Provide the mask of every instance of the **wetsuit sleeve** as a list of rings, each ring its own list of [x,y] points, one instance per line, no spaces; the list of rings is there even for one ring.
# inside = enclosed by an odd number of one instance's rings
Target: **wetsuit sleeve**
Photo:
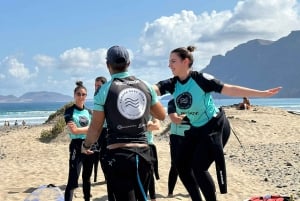
[[[153,86],[146,82],[145,83],[150,91],[151,97],[152,95],[151,105],[153,105],[157,103],[158,101],[159,103],[159,100],[157,94],[154,89]]]
[[[64,116],[65,122],[66,124],[71,121],[73,121],[73,113],[74,107],[72,106],[68,108],[65,110]]]
[[[108,91],[111,85],[111,81],[108,82],[101,86],[100,90],[95,93],[94,98],[94,108],[92,108],[96,111],[104,111],[104,105],[107,97]]]
[[[171,78],[166,80],[161,81],[156,84],[159,90],[161,95],[164,95],[168,93],[173,94],[175,87],[175,83],[176,79],[175,78]]]
[[[171,99],[168,103],[168,112],[167,110],[168,114],[176,113],[176,108],[175,104],[174,99]]]
[[[92,110],[91,109],[87,109],[91,120],[92,117]]]
[[[222,89],[224,85],[221,81],[217,79],[213,76],[209,74],[205,73],[200,73],[196,71],[193,71],[191,75],[192,77],[196,82],[202,89],[203,90],[208,93],[209,92],[214,92],[221,93]]]

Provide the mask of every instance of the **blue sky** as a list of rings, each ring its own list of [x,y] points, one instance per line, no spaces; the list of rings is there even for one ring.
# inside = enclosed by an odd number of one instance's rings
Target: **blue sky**
[[[208,64],[212,56],[225,53],[240,44],[255,39],[276,40],[287,35],[294,30],[300,30],[300,0],[246,0],[242,1],[232,0],[193,0],[189,1],[175,0],[128,0],[102,1],[96,0],[84,1],[58,0],[44,1],[34,0],[28,1],[11,0],[0,2],[0,87],[0,95],[12,95],[19,96],[30,91],[53,91],[72,96],[76,80],[82,80],[86,86],[91,98],[94,88],[94,77],[101,75],[110,77],[105,65],[105,52],[111,45],[122,45],[129,49],[131,56],[130,72],[152,84],[172,76],[168,66],[169,52],[174,48],[191,45],[196,45],[194,69],[201,70]]]

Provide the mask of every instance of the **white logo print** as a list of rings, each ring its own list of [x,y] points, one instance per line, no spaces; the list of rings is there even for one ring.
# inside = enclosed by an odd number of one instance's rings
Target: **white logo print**
[[[134,88],[126,88],[121,91],[118,97],[118,109],[121,114],[128,119],[132,119],[131,120],[140,118],[144,113],[146,108],[147,102],[146,96],[145,96],[144,92],[138,89]]]

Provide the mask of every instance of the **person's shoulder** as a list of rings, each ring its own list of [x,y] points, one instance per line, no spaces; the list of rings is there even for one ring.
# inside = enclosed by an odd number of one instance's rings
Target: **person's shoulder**
[[[69,111],[74,109],[75,104],[73,104],[71,105],[65,109],[65,111]]]
[[[85,108],[85,110],[87,110],[89,114],[92,114],[92,109],[88,108]]]

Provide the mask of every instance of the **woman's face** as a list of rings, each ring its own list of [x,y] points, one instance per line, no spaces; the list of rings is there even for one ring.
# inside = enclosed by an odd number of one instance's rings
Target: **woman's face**
[[[78,89],[75,93],[74,96],[74,97],[76,105],[80,105],[84,104],[85,100],[86,100],[87,94],[86,90],[83,88]]]
[[[182,60],[176,53],[171,53],[170,55],[169,62],[169,66],[174,76],[184,76],[189,68],[188,65],[188,59],[186,59]]]

